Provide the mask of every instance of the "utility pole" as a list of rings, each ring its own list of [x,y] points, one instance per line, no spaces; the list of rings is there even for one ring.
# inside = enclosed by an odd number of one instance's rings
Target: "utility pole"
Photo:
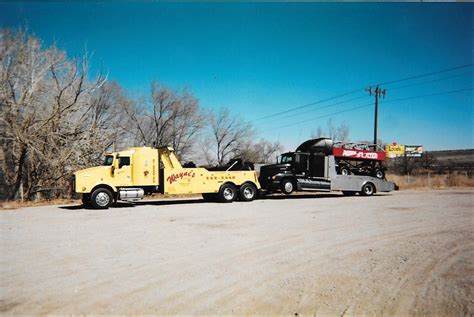
[[[381,95],[383,99],[384,98],[386,93],[386,89],[382,89],[377,86],[375,89],[371,87],[365,89],[372,97],[372,93],[374,93],[375,97],[375,108],[374,127],[374,143],[375,149],[377,146],[377,140],[378,120],[378,108],[379,98]]]

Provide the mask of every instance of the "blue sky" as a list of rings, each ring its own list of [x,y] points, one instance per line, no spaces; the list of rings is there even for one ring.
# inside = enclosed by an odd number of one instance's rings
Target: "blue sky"
[[[204,108],[228,107],[256,125],[259,135],[273,141],[281,141],[287,150],[292,150],[331,117],[335,126],[344,121],[350,127],[352,140],[371,140],[373,136],[373,107],[369,106],[352,111],[340,112],[347,109],[370,104],[374,100],[362,89],[369,85],[473,63],[474,5],[467,3],[398,4],[358,3],[164,3],[153,2],[125,3],[20,3],[0,3],[0,27],[26,27],[48,44],[54,41],[71,56],[82,54],[85,48],[93,53],[92,70],[108,69],[110,79],[116,80],[132,94],[145,92],[154,79],[174,88],[187,88],[193,92]],[[454,71],[387,85],[387,97],[381,101],[379,119],[379,139],[407,144],[422,144],[429,150],[440,149],[473,148],[473,105],[472,92],[473,66]],[[344,93],[360,88],[358,93],[266,120],[257,120],[262,117]],[[463,92],[397,101],[404,98],[460,90],[469,89]],[[353,101],[320,109],[325,106],[358,97]]]

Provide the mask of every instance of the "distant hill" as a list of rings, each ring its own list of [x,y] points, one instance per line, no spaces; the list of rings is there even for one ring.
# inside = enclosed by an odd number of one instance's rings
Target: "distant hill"
[[[428,157],[428,160],[434,160],[430,165],[434,167],[441,167],[459,169],[466,168],[470,169],[474,168],[474,149],[466,149],[464,150],[452,150],[432,151],[428,151],[424,154]]]
[[[422,173],[427,171],[431,171],[437,173],[461,172],[462,173],[466,172],[470,175],[472,175],[474,171],[474,149],[464,149],[462,150],[451,150],[429,151],[425,151],[422,157],[418,158],[412,157],[400,157],[393,159],[388,159],[387,162],[388,171],[397,174],[405,174]]]

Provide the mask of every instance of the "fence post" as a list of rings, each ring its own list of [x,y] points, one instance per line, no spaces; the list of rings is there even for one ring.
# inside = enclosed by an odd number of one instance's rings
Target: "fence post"
[[[427,176],[428,174],[428,188],[431,188],[431,181],[430,172],[428,172]]]

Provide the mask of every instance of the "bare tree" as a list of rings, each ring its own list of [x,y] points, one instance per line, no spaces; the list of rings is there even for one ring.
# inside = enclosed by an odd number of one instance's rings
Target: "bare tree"
[[[350,129],[348,125],[344,122],[342,122],[339,126],[335,126],[332,120],[333,119],[329,119],[326,125],[326,129],[324,129],[320,126],[319,125],[316,131],[317,132],[313,132],[311,137],[314,138],[327,137],[334,140],[340,141],[344,141],[346,142],[350,140]]]
[[[259,142],[255,143],[251,142],[251,140],[248,141],[238,155],[240,157],[244,160],[254,163],[259,163],[266,164],[272,162],[277,154],[283,151],[283,146],[278,142],[273,143],[262,138]]]
[[[14,197],[24,193],[29,198],[39,191],[51,188],[67,188],[69,175],[75,170],[97,160],[112,141],[118,140],[121,129],[121,120],[116,103],[122,99],[120,89],[117,84],[106,84],[106,78],[99,74],[93,79],[89,76],[87,55],[79,59],[67,59],[66,54],[53,46],[44,49],[39,40],[20,31],[1,30],[0,36],[0,129],[4,164],[2,168],[9,197]]]
[[[239,116],[230,113],[230,111],[226,108],[222,108],[217,111],[210,114],[210,118],[211,124],[208,137],[205,140],[205,153],[208,164],[217,164],[221,165],[233,156],[238,155],[245,147],[246,142],[254,137],[254,131],[251,124],[242,120]]]
[[[188,91],[176,92],[172,92],[169,88],[152,81],[150,99],[151,101],[149,106],[138,103],[133,107],[127,107],[125,112],[127,113],[135,128],[135,132],[136,140],[143,144],[148,145],[156,144],[158,146],[172,146],[179,157],[183,159],[189,155],[196,141],[196,139],[204,126],[204,116],[201,111],[197,100]]]

